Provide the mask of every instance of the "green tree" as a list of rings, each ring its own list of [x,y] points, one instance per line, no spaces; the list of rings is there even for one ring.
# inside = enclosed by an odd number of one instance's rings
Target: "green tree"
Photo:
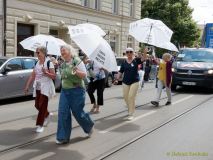
[[[200,31],[197,25],[193,19],[192,20],[192,15],[193,9],[190,8],[188,4],[188,0],[142,0],[141,18],[147,18],[145,17],[156,19],[158,19],[162,21],[174,32],[171,41],[177,45],[190,47],[194,45],[194,44],[198,42],[200,35]]]

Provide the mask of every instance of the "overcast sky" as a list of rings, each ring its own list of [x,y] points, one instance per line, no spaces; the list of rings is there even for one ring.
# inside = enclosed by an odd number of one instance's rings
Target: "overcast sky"
[[[193,17],[195,21],[197,21],[198,24],[213,23],[213,0],[189,0],[189,4],[193,9],[194,7]]]

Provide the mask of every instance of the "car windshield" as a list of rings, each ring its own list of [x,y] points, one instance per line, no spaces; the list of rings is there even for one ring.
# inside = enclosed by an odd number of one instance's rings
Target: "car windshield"
[[[116,59],[117,63],[117,66],[121,66],[121,65],[124,61],[126,59],[122,58],[118,58]]]
[[[7,59],[0,59],[0,68],[6,60]]]
[[[213,49],[212,51],[208,50],[183,50],[182,53],[181,51],[179,55],[178,53],[177,61],[192,62],[208,62],[213,63]]]

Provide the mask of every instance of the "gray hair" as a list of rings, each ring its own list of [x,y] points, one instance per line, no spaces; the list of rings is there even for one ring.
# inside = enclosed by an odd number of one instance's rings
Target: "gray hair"
[[[44,54],[46,57],[47,53],[47,48],[44,46],[39,46],[39,48],[38,46],[36,50],[38,50]]]
[[[162,58],[166,58],[171,59],[172,58],[171,54],[167,53],[164,53],[162,57]]]
[[[78,56],[76,49],[75,49],[70,45],[66,44],[68,45],[62,45],[60,49],[66,49],[74,58],[74,56]]]

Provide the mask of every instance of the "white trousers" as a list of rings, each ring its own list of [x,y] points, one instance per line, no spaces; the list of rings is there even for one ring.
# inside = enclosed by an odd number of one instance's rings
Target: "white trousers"
[[[156,97],[155,101],[159,102],[160,100],[162,91],[164,87],[165,87],[167,96],[168,97],[168,101],[171,102],[171,97],[172,99],[171,92],[171,88],[167,87],[165,85],[163,81],[162,80],[158,80],[158,86],[157,90]]]

